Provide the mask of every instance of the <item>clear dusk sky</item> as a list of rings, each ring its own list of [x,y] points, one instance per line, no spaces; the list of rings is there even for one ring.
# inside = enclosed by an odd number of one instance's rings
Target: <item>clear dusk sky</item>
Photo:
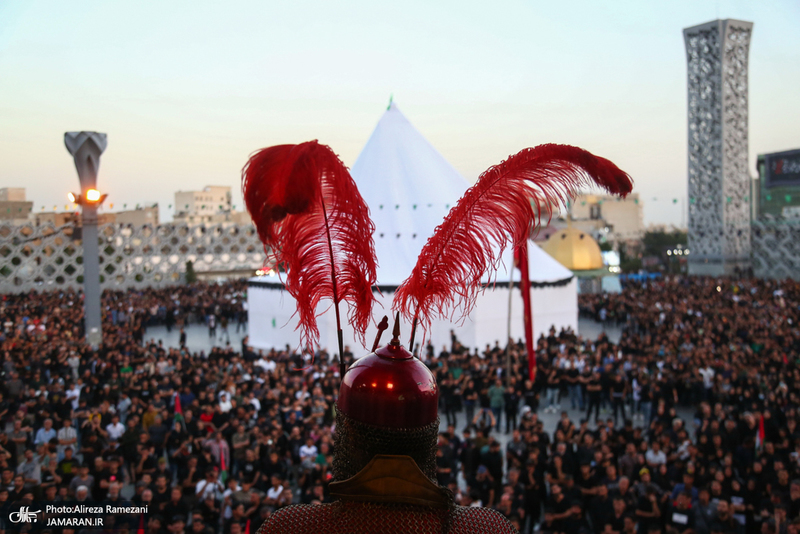
[[[174,192],[212,185],[232,185],[235,203],[241,210],[240,171],[251,151],[271,144],[299,142],[316,138],[332,147],[352,166],[393,93],[395,102],[430,142],[471,182],[489,166],[524,147],[549,142],[575,144],[612,160],[633,176],[644,205],[645,222],[678,224],[686,197],[686,62],[682,29],[722,17],[755,22],[750,52],[750,172],[754,175],[756,154],[800,147],[800,4],[796,0],[544,1],[449,2],[443,1],[192,1],[0,0],[0,187],[25,187],[35,211],[65,208],[67,190],[78,190],[77,174],[62,141],[65,130],[93,130],[108,133],[109,145],[102,159],[99,183],[116,210],[159,201],[162,220],[170,220]]]

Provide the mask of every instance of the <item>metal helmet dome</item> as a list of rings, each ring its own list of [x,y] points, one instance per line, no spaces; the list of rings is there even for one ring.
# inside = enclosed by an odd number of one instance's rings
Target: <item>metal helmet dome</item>
[[[353,363],[346,372],[341,383],[337,408],[350,418],[365,424],[393,428],[410,428],[421,427],[433,423],[438,418],[438,400],[439,392],[434,375],[422,362],[400,344],[399,320],[395,320],[393,337],[389,344],[382,347]]]

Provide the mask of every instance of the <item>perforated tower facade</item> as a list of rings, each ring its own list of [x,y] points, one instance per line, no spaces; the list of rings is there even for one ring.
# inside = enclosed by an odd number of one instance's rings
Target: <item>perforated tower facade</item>
[[[699,275],[725,275],[750,268],[750,177],[747,171],[748,157],[748,55],[753,23],[729,19],[711,22],[685,29],[684,34],[688,66],[688,186],[689,204],[688,239],[690,251],[689,273]]]

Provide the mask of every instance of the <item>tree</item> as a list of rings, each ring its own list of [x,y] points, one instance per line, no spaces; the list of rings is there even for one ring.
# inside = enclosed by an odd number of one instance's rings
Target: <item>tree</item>
[[[623,243],[619,245],[620,264],[620,268],[623,273],[637,273],[642,267],[642,262],[638,255],[628,254],[627,245]]]
[[[191,284],[197,281],[197,275],[194,269],[192,261],[187,261],[186,263],[185,280],[187,284]]]
[[[644,256],[655,256],[660,257],[664,254],[664,250],[675,248],[679,245],[686,246],[688,242],[687,233],[683,231],[676,230],[672,232],[656,231],[650,231],[646,232],[643,238],[644,252]]]

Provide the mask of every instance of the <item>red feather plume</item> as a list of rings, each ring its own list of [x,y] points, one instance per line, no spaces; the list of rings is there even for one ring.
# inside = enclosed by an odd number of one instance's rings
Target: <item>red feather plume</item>
[[[484,172],[473,187],[466,192],[424,246],[411,276],[402,283],[395,294],[393,308],[415,324],[419,322],[425,331],[435,315],[449,315],[457,306],[461,308],[461,318],[468,316],[474,306],[476,297],[483,287],[481,280],[488,273],[496,271],[503,249],[510,244],[517,246],[529,237],[530,229],[538,225],[542,209],[564,204],[575,196],[582,186],[596,184],[612,194],[626,195],[633,189],[630,177],[611,162],[579,148],[563,145],[546,144],[526,149]]]
[[[330,148],[315,141],[294,145],[282,145],[265,148],[252,155],[242,172],[244,200],[262,241],[278,264],[283,264],[286,271],[285,288],[296,299],[303,344],[313,346],[319,339],[316,309],[322,299],[332,299],[339,323],[338,302],[345,301],[350,304],[349,322],[363,342],[366,329],[370,323],[372,306],[375,300],[372,289],[376,282],[376,261],[373,238],[374,226],[369,216],[369,210],[347,168]]]

